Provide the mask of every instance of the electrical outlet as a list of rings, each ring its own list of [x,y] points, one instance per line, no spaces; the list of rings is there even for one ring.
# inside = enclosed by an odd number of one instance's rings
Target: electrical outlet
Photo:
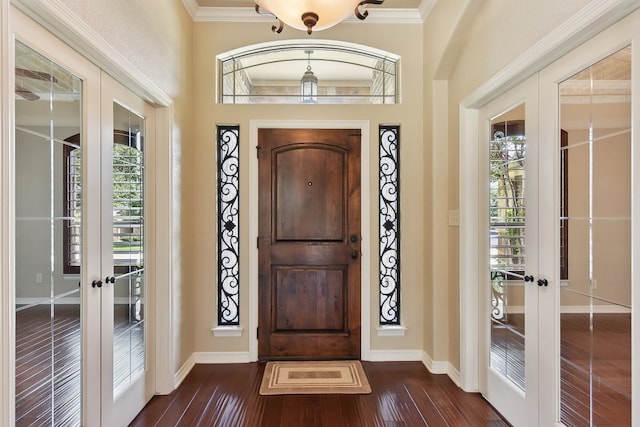
[[[37,273],[36,276],[36,283],[42,283],[43,281],[43,277],[42,273]]]

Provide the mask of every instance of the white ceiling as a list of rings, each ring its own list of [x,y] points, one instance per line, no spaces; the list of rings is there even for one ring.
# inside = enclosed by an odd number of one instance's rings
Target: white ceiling
[[[254,2],[250,0],[194,0],[198,7],[254,7]],[[387,0],[381,5],[372,5],[371,8],[406,8],[415,9],[419,7],[422,0]]]

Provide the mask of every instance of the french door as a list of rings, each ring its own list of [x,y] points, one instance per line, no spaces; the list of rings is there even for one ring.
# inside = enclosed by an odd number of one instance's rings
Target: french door
[[[148,367],[153,366],[150,331],[149,304],[153,298],[144,285],[150,278],[145,269],[145,264],[154,262],[147,230],[153,227],[153,216],[144,209],[152,195],[145,177],[153,166],[153,155],[146,154],[153,143],[153,109],[21,13],[12,10],[15,29],[15,231],[16,359],[15,425],[126,425],[151,397],[154,386]]]
[[[640,341],[636,312],[640,303],[635,289],[640,243],[640,200],[635,196],[640,186],[638,137],[633,128],[640,120],[640,112],[632,106],[638,103],[640,89],[637,76],[640,13],[634,13],[479,110],[479,139],[485,167],[481,180],[485,189],[480,206],[480,229],[488,230],[479,248],[483,294],[480,303],[482,329],[480,391],[515,426],[549,426],[640,425],[637,369],[631,369]]]
[[[102,274],[95,284],[101,294],[101,342],[102,426],[127,425],[149,400],[155,390],[154,375],[148,369],[154,365],[154,353],[149,350],[152,316],[148,302],[153,300],[153,292],[145,285],[154,278],[144,266],[153,262],[154,251],[150,249],[150,230],[154,229],[153,211],[145,207],[154,201],[146,179],[147,170],[153,169],[153,158],[147,148],[154,140],[153,130],[155,126],[153,108],[107,75],[102,72],[101,163],[101,234],[99,250]]]
[[[479,138],[485,161],[484,172],[485,204],[481,213],[488,238],[484,251],[484,267],[481,276],[485,285],[481,300],[481,308],[485,327],[482,335],[486,348],[481,357],[481,363],[484,368],[481,384],[481,389],[486,398],[515,425],[533,425],[537,424],[538,368],[539,340],[537,326],[540,313],[538,303],[538,261],[537,255],[539,202],[537,181],[538,169],[537,78],[532,78],[483,108],[480,112]]]

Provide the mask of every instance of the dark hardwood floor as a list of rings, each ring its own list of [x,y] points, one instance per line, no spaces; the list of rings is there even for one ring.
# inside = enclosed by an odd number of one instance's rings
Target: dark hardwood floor
[[[607,426],[618,427],[631,426],[631,376],[632,370],[631,347],[631,313],[595,313],[591,319],[589,314],[561,314],[561,421],[568,426]]]
[[[168,396],[155,396],[133,422],[132,426],[281,426],[310,427],[317,426],[344,427],[359,426],[503,426],[508,425],[492,407],[478,394],[467,394],[457,387],[446,375],[431,375],[420,362],[362,362],[374,392],[369,395],[280,396],[258,396],[258,390],[264,368],[262,363],[222,365],[197,365],[178,389]],[[592,426],[631,426],[631,314],[594,314],[591,320],[588,314],[562,314],[561,343],[561,416],[564,424],[573,427]],[[56,304],[52,313],[50,306],[25,307],[16,313],[16,425],[65,425],[76,426],[80,424],[80,306]],[[132,328],[125,311],[117,310],[116,336]]]
[[[16,426],[81,426],[81,364],[82,360],[81,347],[80,306],[73,304],[40,305],[17,307],[16,316],[16,389],[15,411],[16,415]],[[143,348],[142,323],[131,319],[129,305],[117,303],[114,307],[114,358],[115,362],[114,373],[118,385],[126,386],[130,374],[142,368],[144,357]]]
[[[177,390],[167,396],[155,396],[129,426],[157,426],[276,427],[349,427],[390,426],[396,427],[435,426],[510,426],[478,393],[466,393],[455,385],[447,376],[430,374],[421,362],[362,362],[373,391],[366,395],[304,395],[260,396],[258,392],[265,364],[258,362],[248,364],[196,365]]]

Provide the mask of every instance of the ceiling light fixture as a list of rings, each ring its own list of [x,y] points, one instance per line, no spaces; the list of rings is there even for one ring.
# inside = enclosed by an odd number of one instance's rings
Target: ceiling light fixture
[[[300,30],[306,30],[309,35],[313,30],[317,31],[332,27],[348,17],[350,13],[354,13],[360,20],[364,20],[368,15],[368,11],[361,12],[361,8],[369,4],[382,4],[385,0],[256,0],[255,10],[259,14],[263,14],[262,10],[276,17],[279,22],[278,26],[272,26],[272,31],[276,33],[282,32],[284,24]]]

